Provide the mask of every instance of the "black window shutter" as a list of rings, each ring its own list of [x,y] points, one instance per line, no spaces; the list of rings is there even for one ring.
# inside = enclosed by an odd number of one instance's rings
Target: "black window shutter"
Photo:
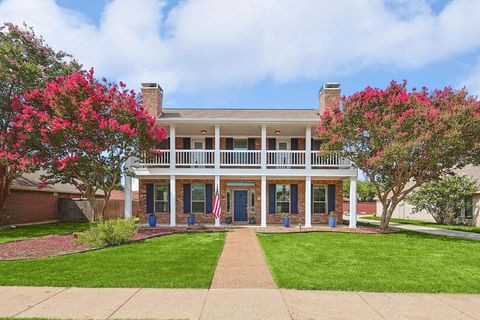
[[[248,150],[255,150],[255,140],[256,142],[255,138],[248,138]]]
[[[162,150],[166,150],[170,149],[170,140],[171,139],[167,138],[161,141],[161,142],[156,145],[157,149]]]
[[[191,148],[191,143],[190,138],[186,137],[187,138],[183,138],[183,149],[187,149],[186,150]]]
[[[206,138],[205,139],[205,149],[209,150],[213,149],[213,138],[209,137],[208,137]]]
[[[183,187],[184,194],[183,197],[183,201],[184,213],[190,213],[191,211],[191,185],[189,184],[184,184]]]
[[[299,141],[298,138],[291,138],[291,150],[298,150],[299,145]]]
[[[167,184],[168,189],[168,193],[167,206],[167,213],[170,213],[170,191],[171,193],[170,188],[170,184]]]
[[[233,138],[226,138],[226,149],[229,150],[233,150]]]
[[[276,185],[274,184],[270,184],[269,187],[269,213],[271,214],[275,214],[276,212]]]
[[[274,138],[268,138],[268,150],[276,150],[276,139]]]
[[[333,211],[335,211],[335,201],[336,185],[334,184],[329,184],[328,187],[328,196],[327,194],[328,200],[328,212],[326,213],[329,213]]]
[[[293,214],[297,214],[298,212],[298,185],[296,184],[291,184],[290,187],[291,212],[289,213]]]
[[[206,213],[212,213],[212,205],[213,189],[213,185],[211,184],[207,184],[205,185],[206,209],[205,207]]]
[[[148,183],[147,185],[146,183],[146,212],[150,214],[150,213],[154,213],[154,186],[152,183]]]

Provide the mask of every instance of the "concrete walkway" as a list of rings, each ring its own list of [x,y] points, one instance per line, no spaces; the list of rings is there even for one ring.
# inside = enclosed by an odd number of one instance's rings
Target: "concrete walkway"
[[[419,232],[428,234],[446,236],[467,239],[480,241],[480,234],[469,232],[460,231],[443,229],[431,227],[413,225],[405,224],[390,222],[389,225],[390,227],[397,228],[405,230]],[[381,223],[375,220],[363,219],[359,218],[357,221],[374,225],[378,225]]]
[[[414,294],[380,293],[325,291],[265,289],[145,289],[126,288],[122,289],[100,288],[53,288],[31,287],[0,287],[0,317],[31,317],[77,319],[243,319],[410,319],[480,319],[480,295]]]
[[[233,228],[227,234],[225,244],[215,271],[211,286],[212,289],[225,288],[277,288],[270,273],[265,260],[263,252],[258,242],[253,228]]]

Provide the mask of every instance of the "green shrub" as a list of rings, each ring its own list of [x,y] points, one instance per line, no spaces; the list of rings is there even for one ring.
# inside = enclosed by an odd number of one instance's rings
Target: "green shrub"
[[[88,230],[79,234],[77,242],[81,244],[85,244],[91,247],[99,247],[107,245],[120,245],[125,243],[132,239],[132,238],[137,232],[137,226],[134,219],[125,220],[123,219],[114,219],[110,220],[107,220],[97,223]]]

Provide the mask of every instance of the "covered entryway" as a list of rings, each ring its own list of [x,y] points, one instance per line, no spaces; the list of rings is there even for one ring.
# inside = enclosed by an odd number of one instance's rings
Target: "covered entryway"
[[[248,207],[247,196],[248,192],[245,190],[235,190],[234,193],[234,221],[247,221],[247,205]]]

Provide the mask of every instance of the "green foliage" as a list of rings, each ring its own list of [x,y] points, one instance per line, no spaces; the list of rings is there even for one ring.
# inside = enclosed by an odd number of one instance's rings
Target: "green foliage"
[[[78,243],[86,244],[91,247],[101,247],[107,245],[121,245],[131,240],[138,230],[137,226],[134,219],[124,220],[126,219],[113,219],[111,220],[107,220],[100,222],[93,226],[88,230],[80,234],[77,240]]]
[[[407,201],[413,206],[413,213],[425,211],[432,215],[436,222],[442,224],[448,224],[459,223],[462,219],[461,214],[465,209],[465,197],[472,195],[476,190],[476,181],[466,176],[444,176],[442,178],[425,184],[407,197]]]
[[[373,198],[374,200],[376,194],[376,190],[373,184],[367,181],[357,181],[357,187],[358,201],[364,202],[373,201]],[[349,198],[350,189],[350,183],[349,179],[345,179],[343,183],[343,197],[345,198]]]

